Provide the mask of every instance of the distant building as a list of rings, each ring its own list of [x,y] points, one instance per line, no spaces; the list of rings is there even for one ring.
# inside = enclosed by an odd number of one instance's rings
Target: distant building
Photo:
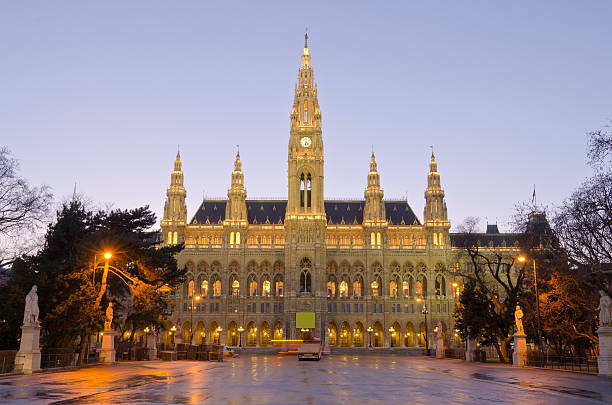
[[[455,240],[463,235],[449,233],[450,225],[437,163],[433,153],[429,163],[423,223],[405,200],[385,200],[374,153],[370,161],[364,198],[360,200],[325,200],[324,195],[324,154],[320,112],[307,41],[302,54],[292,109],[288,154],[288,195],[286,200],[248,200],[239,153],[236,157],[226,200],[204,200],[188,223],[180,155],[176,157],[161,224],[165,244],[185,243],[186,249],[178,255],[179,265],[188,267],[188,281],[176,295],[176,307],[164,335],[168,340],[172,324],[189,339],[192,304],[195,341],[218,341],[233,346],[239,345],[239,326],[245,329],[242,343],[246,346],[270,346],[273,339],[294,339],[300,337],[303,328],[296,324],[296,313],[314,313],[313,334],[329,341],[330,346],[363,347],[369,344],[368,328],[372,327],[372,346],[403,347],[424,346],[423,303],[428,307],[428,331],[441,321],[450,340],[454,336],[452,315],[461,280],[450,279],[447,266],[465,266],[456,262]],[[495,225],[488,225],[486,234],[479,235],[485,248],[515,250],[515,234],[501,234]]]

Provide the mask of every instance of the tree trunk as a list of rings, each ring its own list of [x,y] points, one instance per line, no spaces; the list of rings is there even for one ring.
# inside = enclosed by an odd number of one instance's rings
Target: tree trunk
[[[82,366],[86,364],[86,356],[88,355],[89,341],[89,335],[87,334],[82,334],[81,337],[81,344],[78,363]]]
[[[500,347],[500,343],[498,343],[494,345],[494,346],[497,352],[499,358],[502,363],[504,362],[504,358]]]

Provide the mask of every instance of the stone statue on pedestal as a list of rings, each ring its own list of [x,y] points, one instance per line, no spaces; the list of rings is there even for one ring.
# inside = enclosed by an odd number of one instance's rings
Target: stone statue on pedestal
[[[23,324],[26,325],[34,325],[39,323],[39,312],[37,291],[37,287],[35,284],[27,295],[25,299],[24,319]]]
[[[603,290],[599,290],[600,298],[600,305],[595,309],[599,310],[599,318],[601,326],[612,326],[612,301],[609,295]]]
[[[113,312],[113,304],[114,303],[110,302],[106,310],[106,317],[104,329],[105,331],[113,329],[112,328]]]
[[[524,315],[520,307],[521,306],[517,304],[515,312],[515,322],[517,330],[516,334],[519,335],[525,335],[522,319],[523,319]]]
[[[443,338],[443,326],[441,321],[438,321],[437,326],[437,336],[438,340]]]

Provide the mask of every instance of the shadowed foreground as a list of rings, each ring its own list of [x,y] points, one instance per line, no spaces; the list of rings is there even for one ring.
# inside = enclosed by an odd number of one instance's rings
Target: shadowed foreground
[[[530,369],[519,370],[499,365],[468,364],[457,360],[436,360],[420,357],[373,355],[334,355],[325,357],[319,362],[299,362],[292,356],[252,355],[219,363],[186,361],[172,362],[133,362],[110,366],[99,366],[79,370],[0,378],[0,403],[155,403],[274,404],[302,403],[309,404],[333,403],[356,404],[453,403],[457,404],[498,403],[512,403],[587,404],[612,403],[612,381],[601,377],[558,371]]]

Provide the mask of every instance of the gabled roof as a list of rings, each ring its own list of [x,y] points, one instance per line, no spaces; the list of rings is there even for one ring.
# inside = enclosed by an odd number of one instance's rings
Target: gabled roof
[[[246,200],[248,224],[281,224],[284,222],[287,200]],[[327,219],[329,224],[361,224],[363,220],[364,201],[351,201],[329,200],[324,202]],[[204,200],[189,224],[221,224],[225,218],[226,200]],[[387,219],[391,225],[420,225],[420,222],[406,201],[384,201]]]

